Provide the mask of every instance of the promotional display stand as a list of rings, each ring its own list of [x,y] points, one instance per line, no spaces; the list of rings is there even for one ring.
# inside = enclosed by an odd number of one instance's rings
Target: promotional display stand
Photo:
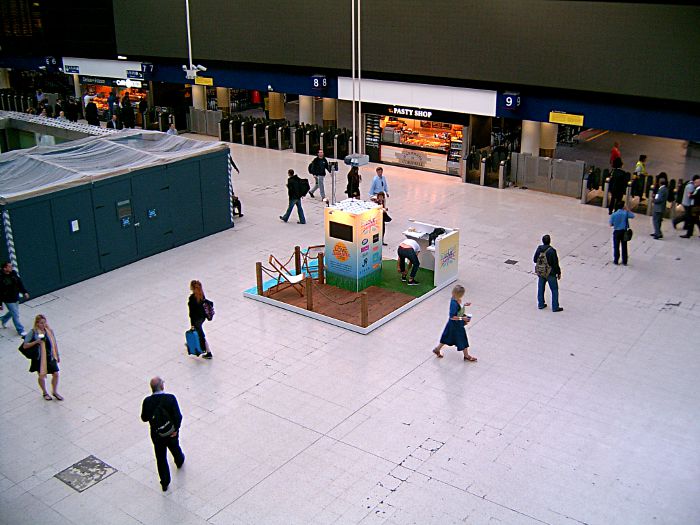
[[[403,233],[404,237],[417,241],[421,248],[418,257],[421,267],[434,271],[434,286],[440,288],[456,280],[458,272],[459,246],[459,230],[420,222],[410,219],[407,228]],[[429,237],[432,232],[439,228],[446,231],[435,239],[434,244],[430,244]]]
[[[324,220],[325,232],[326,283],[352,291],[358,292],[381,281],[382,273],[382,231],[383,215],[381,206],[375,203],[351,199],[347,199],[326,208]]]

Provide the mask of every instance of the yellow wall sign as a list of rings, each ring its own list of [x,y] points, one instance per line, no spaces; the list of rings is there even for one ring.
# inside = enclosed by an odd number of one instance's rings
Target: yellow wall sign
[[[196,78],[195,76],[195,83],[196,85],[209,86],[213,86],[213,78],[209,77],[201,77],[197,76]]]
[[[577,126],[583,126],[584,119],[583,115],[570,114],[562,112],[550,111],[549,118],[549,123],[563,124]]]

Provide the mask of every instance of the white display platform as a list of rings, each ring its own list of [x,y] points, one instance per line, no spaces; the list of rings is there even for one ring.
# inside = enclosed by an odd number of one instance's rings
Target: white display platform
[[[402,232],[404,237],[417,241],[422,250],[417,254],[422,268],[434,270],[434,286],[444,288],[444,284],[453,282],[457,279],[459,258],[459,230],[442,226],[425,223],[409,219],[407,229]],[[442,228],[447,232],[437,237],[434,245],[428,245],[429,235],[437,228]]]

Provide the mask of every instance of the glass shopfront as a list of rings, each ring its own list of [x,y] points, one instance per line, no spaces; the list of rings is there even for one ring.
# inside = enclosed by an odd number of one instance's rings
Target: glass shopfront
[[[371,161],[410,167],[454,175],[460,175],[460,164],[469,148],[464,136],[468,129],[470,115],[420,108],[364,104],[363,109],[367,109],[365,116],[365,153],[369,155]]]
[[[103,120],[109,120],[108,111],[109,107],[108,100],[110,93],[114,93],[117,98],[121,101],[126,93],[128,94],[131,105],[135,108],[136,113],[140,101],[148,97],[147,83],[140,80],[124,79],[115,79],[90,76],[80,76],[79,78],[82,88],[82,93],[94,96],[93,100],[97,107],[98,113]]]

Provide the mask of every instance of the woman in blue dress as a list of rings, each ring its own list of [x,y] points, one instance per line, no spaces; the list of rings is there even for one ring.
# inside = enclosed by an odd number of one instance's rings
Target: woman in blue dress
[[[469,344],[465,326],[471,321],[471,315],[464,313],[464,306],[471,306],[469,302],[462,304],[465,293],[465,288],[460,285],[456,285],[453,289],[449,312],[449,319],[444,329],[440,339],[440,343],[437,347],[433,349],[433,353],[439,358],[443,357],[441,350],[443,346],[456,346],[458,350],[463,352],[465,361],[475,362],[477,359],[469,354]]]

